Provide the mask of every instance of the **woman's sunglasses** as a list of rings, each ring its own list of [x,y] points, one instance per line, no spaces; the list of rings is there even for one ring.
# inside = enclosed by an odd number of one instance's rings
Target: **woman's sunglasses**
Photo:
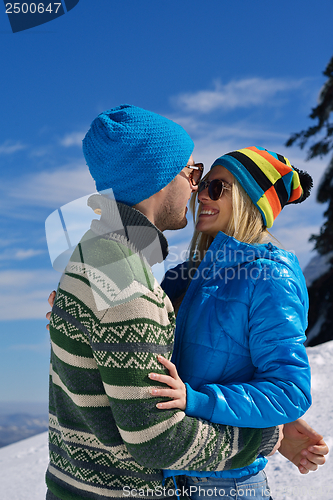
[[[231,190],[231,184],[228,183],[219,179],[213,179],[215,180],[210,180],[202,181],[200,182],[198,190],[198,195],[208,187],[208,194],[210,198],[210,199],[215,201],[219,199],[222,195],[224,190]]]

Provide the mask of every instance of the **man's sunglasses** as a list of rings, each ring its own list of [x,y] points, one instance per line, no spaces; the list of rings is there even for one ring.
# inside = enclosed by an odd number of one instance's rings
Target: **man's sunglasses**
[[[222,195],[224,190],[230,190],[232,185],[225,181],[223,181],[219,179],[213,179],[215,180],[210,180],[202,181],[200,182],[198,190],[198,194],[205,190],[208,186],[208,194],[210,198],[210,199],[215,201],[219,199]]]
[[[192,185],[195,186],[197,186],[198,185],[200,181],[204,170],[204,166],[203,163],[196,163],[193,165],[187,165],[186,168],[188,168],[192,170],[192,171],[189,175],[190,180]]]

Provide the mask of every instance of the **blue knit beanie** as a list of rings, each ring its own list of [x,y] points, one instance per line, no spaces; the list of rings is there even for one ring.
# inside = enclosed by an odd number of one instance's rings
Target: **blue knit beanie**
[[[96,184],[96,189],[100,192],[111,188],[116,200],[126,204],[132,206],[150,197],[171,182],[182,169],[186,166],[194,147],[193,141],[181,126],[166,118],[154,113],[135,106],[125,104],[106,111],[100,114],[93,122],[83,141],[83,152],[91,174]]]

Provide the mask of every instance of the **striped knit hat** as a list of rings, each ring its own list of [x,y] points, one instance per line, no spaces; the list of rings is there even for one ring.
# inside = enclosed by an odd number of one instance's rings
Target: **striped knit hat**
[[[181,126],[172,121],[157,114],[138,107],[124,104],[106,111],[100,114],[93,122],[83,141],[83,152],[91,174],[95,181],[97,190],[107,195],[107,190],[112,191],[115,199],[128,205],[132,206],[153,195],[171,182],[182,169],[186,166],[194,147],[193,141]]]
[[[248,147],[223,155],[214,162],[211,168],[218,165],[222,166],[232,173],[257,207],[262,215],[264,222],[266,228],[272,227],[274,220],[286,204],[299,203],[303,201],[309,196],[311,188],[313,184],[311,176],[306,172],[301,171],[292,166],[287,158],[281,155],[259,147]]]

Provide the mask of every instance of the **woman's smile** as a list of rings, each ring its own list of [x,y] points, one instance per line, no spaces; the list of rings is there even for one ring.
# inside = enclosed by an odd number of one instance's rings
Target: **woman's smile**
[[[220,211],[210,207],[207,207],[203,206],[200,214],[199,217],[212,216],[214,216],[218,214],[219,212]]]
[[[219,231],[225,231],[227,227],[232,214],[232,201],[231,190],[225,190],[217,200],[211,200],[207,186],[198,195],[198,200],[201,206],[200,214],[196,226],[196,230],[205,234],[215,237]],[[218,165],[211,170],[209,174],[208,180],[220,179],[231,186],[234,179],[233,175],[224,167]]]

